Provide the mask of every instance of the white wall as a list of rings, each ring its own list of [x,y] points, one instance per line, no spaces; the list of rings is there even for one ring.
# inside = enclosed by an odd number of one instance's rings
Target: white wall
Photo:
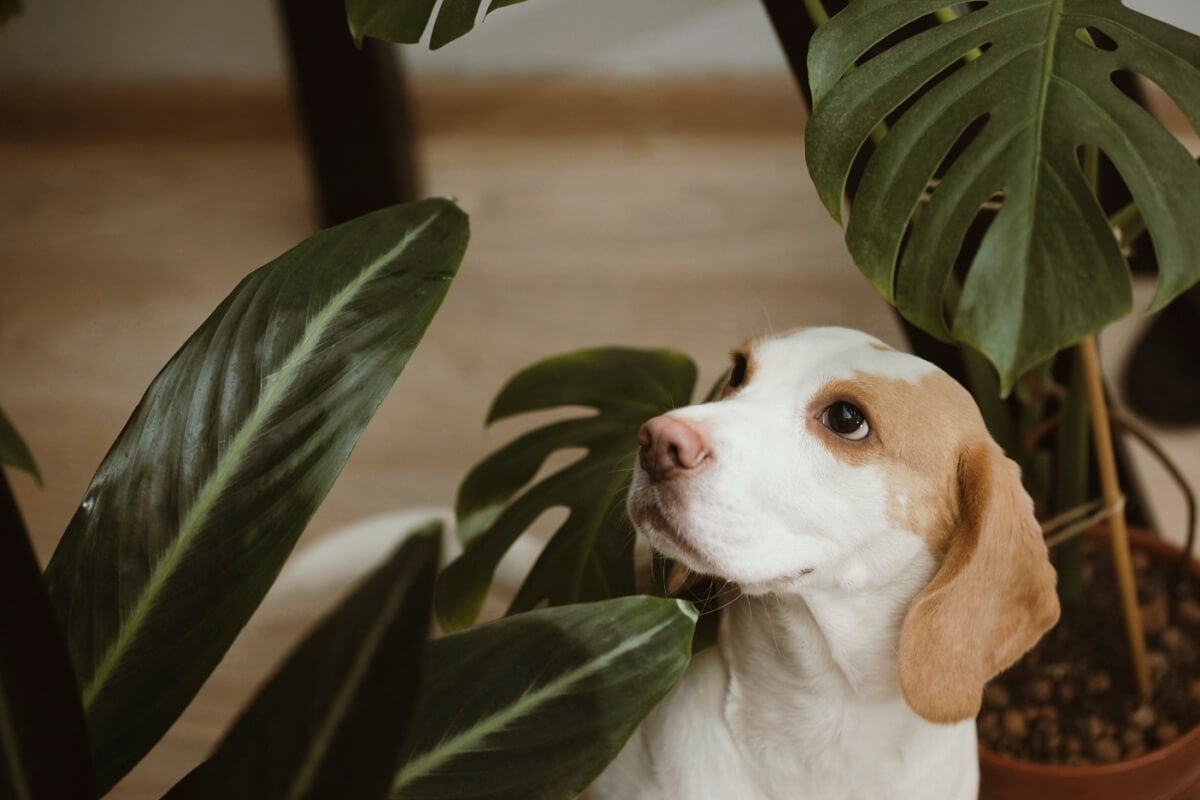
[[[759,0],[530,0],[525,4],[499,10],[467,37],[432,53],[422,47],[404,47],[407,64],[417,74],[564,74],[643,75],[782,73],[786,68]],[[0,80],[18,78],[77,81],[152,80],[179,78],[273,80],[282,77],[284,65],[273,0],[207,0],[201,4],[174,0],[26,0],[26,12],[0,34]],[[1129,0],[1128,4],[1200,34],[1200,0]]]

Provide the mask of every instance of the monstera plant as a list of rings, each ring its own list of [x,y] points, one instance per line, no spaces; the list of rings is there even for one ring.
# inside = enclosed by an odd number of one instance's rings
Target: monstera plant
[[[1118,0],[1002,0],[980,4],[964,16],[893,44],[856,66],[882,40],[941,7],[933,1],[856,0],[815,34],[810,57],[814,112],[806,133],[808,166],[819,194],[829,213],[842,222],[847,178],[871,132],[883,126],[886,132],[868,155],[846,219],[846,240],[854,259],[881,295],[927,332],[971,346],[992,360],[1007,391],[1021,375],[1132,310],[1131,278],[1113,224],[1099,205],[1086,165],[1088,148],[1096,148],[1115,164],[1155,245],[1160,277],[1151,310],[1160,308],[1200,278],[1200,167],[1179,141],[1112,81],[1116,73],[1129,70],[1153,81],[1174,98],[1193,122],[1200,126],[1200,39],[1124,7]],[[975,253],[961,252],[968,230],[991,200],[998,206]],[[1119,234],[1128,240],[1133,220],[1125,214]]]

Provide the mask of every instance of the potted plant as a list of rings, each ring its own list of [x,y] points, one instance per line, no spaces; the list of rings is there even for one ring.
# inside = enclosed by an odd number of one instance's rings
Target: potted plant
[[[1200,39],[1110,0],[998,1],[951,6],[919,0],[854,0],[848,4],[805,0],[804,11],[817,30],[806,58],[814,111],[806,132],[808,168],[827,210],[845,226],[849,251],[878,292],[909,322],[937,338],[960,345],[969,382],[993,432],[1023,469],[1043,519],[1067,521],[1055,549],[1068,627],[1085,616],[1086,580],[1100,569],[1085,563],[1084,537],[1063,536],[1102,521],[1110,530],[1115,608],[1104,623],[1128,642],[1129,674],[1094,678],[1095,698],[1126,697],[1116,715],[1135,718],[1144,728],[1124,737],[1113,720],[1067,720],[1047,758],[1074,762],[1040,771],[1054,794],[1096,798],[1095,780],[1116,788],[1121,797],[1169,798],[1200,779],[1200,698],[1183,697],[1182,726],[1147,704],[1164,668],[1162,646],[1146,655],[1143,621],[1113,449],[1094,336],[1133,308],[1127,253],[1137,240],[1151,239],[1159,273],[1151,311],[1159,310],[1200,278],[1200,167],[1178,140],[1124,92],[1131,73],[1156,84],[1200,128]],[[487,524],[514,494],[514,484],[494,492],[485,466],[465,483],[460,503],[468,551],[439,584],[439,606],[448,625],[467,624],[493,565],[520,530],[506,519],[499,536]],[[388,0],[347,0],[353,35],[417,42],[435,10]],[[431,47],[439,47],[471,30],[479,3],[442,4],[432,26]],[[1000,770],[1016,761],[984,750],[984,791],[999,797],[1027,797],[1028,788],[1004,789]],[[544,583],[546,570],[537,567],[515,605],[568,596]],[[1138,562],[1184,562],[1189,555],[1140,539]],[[1119,182],[1132,199],[1122,207],[1105,206],[1099,198],[1105,180]],[[1190,589],[1176,590],[1164,588],[1167,619],[1178,620]],[[1180,774],[1156,787],[1146,775],[1169,759],[1184,764]],[[599,550],[594,536],[551,542],[559,558],[576,546]],[[1042,723],[1030,716],[1021,726],[1011,708],[1009,739]],[[1102,727],[1075,747],[1073,731],[1083,724]],[[1040,702],[1044,708],[1067,692],[1065,677]],[[990,737],[1000,708],[991,706],[980,722]],[[1097,497],[1088,497],[1089,471],[1097,472]],[[488,12],[519,0],[493,0]],[[1074,763],[1087,758],[1104,763],[1090,768]],[[1014,766],[1025,775],[1039,769]]]
[[[968,349],[977,396],[995,430],[1033,478],[1059,473],[1048,502],[1067,503],[1087,464],[1063,457],[1052,468],[1018,446],[1022,430],[1052,430],[1060,456],[1077,450],[1090,415],[1101,461],[1107,458],[1105,407],[1089,337],[1130,308],[1128,282],[1116,227],[1125,241],[1147,230],[1160,260],[1158,307],[1200,278],[1200,169],[1179,144],[1112,87],[1110,70],[1140,69],[1173,95],[1195,122],[1198,40],[1107,0],[968,4],[964,18],[927,1],[860,0],[826,21],[819,1],[805,3],[823,29],[810,54],[815,112],[809,128],[809,167],[824,202],[841,219],[848,176],[861,168],[846,230],[850,250],[875,287],[911,321]],[[0,649],[1,783],[22,797],[88,797],[103,793],[147,750],[193,695],[268,587],[360,432],[437,307],[465,246],[465,218],[446,200],[381,211],[319,235],[247,278],[165,367],[104,462],[42,580],[10,502],[4,506]],[[552,358],[516,375],[498,396],[489,419],[560,405],[591,406],[599,413],[526,433],[480,464],[462,484],[458,511],[465,552],[431,585],[435,532],[420,532],[320,625],[249,705],[211,758],[172,790],[171,796],[262,796],[324,796],[335,786],[356,796],[441,796],[498,779],[533,781],[569,798],[606,764],[638,721],[686,666],[695,615],[688,605],[635,595],[632,548],[619,498],[637,424],[692,397],[695,368],[676,352],[607,349]],[[517,592],[509,620],[470,627],[498,560],[541,511],[553,504],[572,510]],[[567,757],[548,766],[500,723],[529,710],[566,719],[577,688],[597,702],[593,728],[560,742]],[[353,34],[418,39],[435,8],[389,0],[347,0]],[[1135,198],[1129,209],[1102,209],[1093,199],[1102,155],[1112,160]],[[473,26],[479,1],[442,2],[432,41],[441,45]],[[1104,511],[1116,522],[1116,553],[1126,553],[1112,468],[1102,463]],[[422,648],[430,592],[441,619],[458,633]],[[534,483],[549,453],[585,447],[587,456]],[[1085,341],[1060,390],[1048,360]],[[596,696],[591,674],[618,664],[619,694]],[[1139,623],[1130,570],[1119,566],[1129,626]],[[1012,389],[1024,405],[1015,426],[997,399]],[[14,432],[0,429],[0,452],[24,462]],[[247,757],[287,734],[287,745],[265,762]],[[561,652],[550,681],[534,653]],[[985,230],[977,247],[963,247],[975,225]]]

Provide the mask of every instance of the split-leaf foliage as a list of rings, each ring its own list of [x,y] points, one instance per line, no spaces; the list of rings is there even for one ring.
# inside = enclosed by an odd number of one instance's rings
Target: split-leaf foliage
[[[488,415],[489,423],[530,412],[561,407],[585,407],[596,413],[554,422],[525,433],[487,457],[467,475],[460,488],[456,511],[464,553],[441,574],[435,603],[441,623],[449,630],[458,630],[475,622],[498,563],[520,535],[549,508],[566,507],[570,512],[542,552],[511,603],[510,613],[528,610],[544,601],[556,605],[609,598],[634,593],[633,530],[627,519],[623,503],[637,452],[637,430],[649,418],[692,402],[697,370],[692,360],[675,351],[607,348],[578,351],[546,359],[514,375],[497,396]],[[533,484],[545,461],[557,451],[583,448],[585,455]]]
[[[881,48],[885,38],[945,7],[939,0],[855,0],[815,33],[808,57],[815,112],[805,134],[809,170],[827,210],[841,222],[846,186],[857,157],[873,133],[883,138],[869,152],[850,206],[845,238],[855,261],[882,296],[924,331],[978,349],[996,366],[1006,391],[1022,373],[1130,311],[1133,287],[1126,261],[1089,184],[1080,153],[1092,145],[1110,159],[1134,198],[1151,236],[1160,271],[1151,310],[1159,309],[1200,278],[1200,167],[1180,142],[1114,82],[1115,74],[1128,70],[1153,81],[1174,99],[1192,124],[1200,130],[1200,38],[1129,9],[1118,0],[990,0],[961,17]],[[955,272],[968,231],[989,201],[1001,205],[965,269]]]

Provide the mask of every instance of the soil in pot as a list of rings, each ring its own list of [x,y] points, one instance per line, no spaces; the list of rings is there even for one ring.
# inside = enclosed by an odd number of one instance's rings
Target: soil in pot
[[[1103,764],[1136,757],[1171,742],[1200,722],[1200,589],[1192,579],[1185,582],[1173,607],[1168,587],[1174,576],[1172,563],[1153,560],[1137,550],[1133,556],[1155,690],[1148,704],[1140,702],[1134,687],[1117,587],[1106,539],[1088,537],[1084,606],[1064,616],[1064,620],[1018,663],[992,681],[985,691],[983,708],[977,722],[980,744],[994,752],[1037,763],[1070,765]]]

